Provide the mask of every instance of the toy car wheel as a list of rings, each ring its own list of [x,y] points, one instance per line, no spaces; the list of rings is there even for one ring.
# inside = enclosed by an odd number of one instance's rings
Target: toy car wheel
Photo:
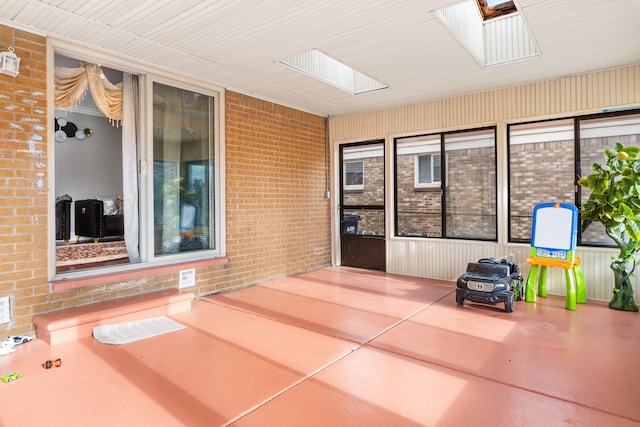
[[[513,312],[514,306],[514,294],[512,293],[510,293],[505,302],[505,311],[509,313],[512,312]]]
[[[457,294],[456,295],[456,301],[457,305],[463,305],[464,303],[465,298]]]

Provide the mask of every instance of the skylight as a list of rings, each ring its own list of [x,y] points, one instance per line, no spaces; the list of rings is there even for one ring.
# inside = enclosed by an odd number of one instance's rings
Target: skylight
[[[476,0],[477,3],[484,20],[492,19],[501,16],[511,14],[517,12],[517,8],[512,0]]]
[[[476,60],[483,66],[492,66],[539,56],[537,45],[523,18],[516,8],[512,1],[486,0],[467,0],[454,5],[433,11],[433,12]]]
[[[344,91],[353,95],[357,95],[381,90],[388,89],[388,86],[369,76],[352,68],[323,52],[313,49],[276,61],[282,64],[324,82],[334,86]]]

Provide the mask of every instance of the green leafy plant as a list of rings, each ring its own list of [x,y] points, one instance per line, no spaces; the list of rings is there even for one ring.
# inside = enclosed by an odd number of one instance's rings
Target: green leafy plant
[[[640,147],[626,146],[616,142],[614,150],[604,150],[605,165],[594,163],[592,173],[578,181],[579,185],[588,188],[592,193],[581,209],[581,228],[583,233],[592,222],[599,222],[604,226],[606,233],[617,245],[620,250],[618,257],[612,262],[611,267],[614,273],[615,284],[613,290],[613,297],[609,304],[610,309],[638,312],[633,296],[633,289],[630,278],[636,267],[636,254],[640,248],[640,161],[638,157]]]

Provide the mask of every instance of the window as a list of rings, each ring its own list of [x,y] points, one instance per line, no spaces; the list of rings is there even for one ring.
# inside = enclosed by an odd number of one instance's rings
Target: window
[[[344,190],[364,190],[364,161],[345,161],[344,164]]]
[[[208,219],[212,198],[211,190],[208,185],[213,169],[213,112],[214,98],[194,91],[174,87],[154,82],[153,87],[153,100],[154,212],[154,255],[163,256],[183,252],[213,249],[211,235],[212,229]],[[155,170],[157,164],[162,173]]]
[[[56,107],[55,116],[66,118],[61,122],[72,122],[80,130],[84,129],[82,137],[60,138],[55,147],[55,187],[57,196],[68,195],[72,200],[70,227],[72,235],[77,234],[73,205],[82,200],[95,199],[119,201],[120,228],[115,234],[91,230],[88,235],[79,235],[69,246],[79,249],[85,243],[101,242],[120,245],[125,256],[116,263],[100,258],[89,264],[73,259],[56,262],[56,273],[110,267],[116,264],[147,263],[155,260],[176,261],[202,256],[221,255],[220,214],[219,190],[221,178],[219,174],[219,92],[191,85],[187,82],[170,81],[151,74],[134,75],[112,68],[90,64],[85,61],[56,55],[55,60],[57,71],[61,68],[60,76],[83,75],[75,69],[88,66],[109,81],[106,89],[118,91],[125,112],[121,118],[106,117],[90,90],[72,104]],[[102,218],[88,218],[94,230],[100,230]],[[56,248],[66,246],[62,240],[56,240]],[[104,227],[110,222],[105,214]]]
[[[522,15],[518,13],[513,1],[496,2],[492,0],[477,0],[476,4],[470,1],[461,1],[436,10],[432,12],[469,53],[483,67],[495,66],[525,59],[530,59],[539,57],[538,47],[534,37]]]
[[[588,190],[577,185],[577,177],[590,175],[593,163],[602,163],[604,159],[603,150],[612,148],[617,141],[625,145],[640,145],[640,114],[636,111],[528,123],[508,125],[509,175],[509,241],[530,243],[533,209],[537,204],[547,202],[562,202],[574,204],[579,208],[589,197]],[[615,246],[600,224],[591,224],[584,233],[579,233],[578,243],[584,245],[607,246]]]
[[[351,234],[385,236],[385,149],[383,141],[368,141],[340,145],[340,161],[343,169],[341,186],[343,190],[340,195],[341,217],[345,234]],[[349,171],[351,185],[347,186],[347,168]]]
[[[441,173],[440,154],[423,154],[421,155],[416,155],[415,164],[415,187],[424,187],[435,184],[440,184],[441,180]]]
[[[593,163],[603,164],[604,160],[603,150],[612,149],[617,141],[625,146],[640,146],[640,114],[630,114],[632,115],[602,116],[591,117],[578,120],[578,147],[580,155],[579,168],[576,176],[586,176],[591,173]],[[616,246],[614,242],[606,235],[604,227],[599,223],[592,223],[585,232],[580,235],[580,243],[584,245],[607,246]],[[579,197],[579,206],[588,200],[590,194],[587,188],[578,187]]]
[[[388,89],[387,85],[345,64],[323,52],[316,49],[313,49],[282,59],[276,62],[340,89],[352,95],[358,95]]]
[[[516,242],[530,242],[533,208],[540,203],[552,201],[570,203],[575,203],[574,138],[573,120],[569,119],[514,125],[509,126],[509,240]]]
[[[447,162],[447,182],[445,188],[445,207],[444,212],[446,224],[445,230],[446,237],[497,241],[497,203],[496,190],[497,186],[496,161],[495,128],[474,131],[444,134],[444,144]]]
[[[437,237],[483,240],[497,240],[497,221],[495,128],[484,129],[398,138],[395,142],[396,198],[396,236]]]

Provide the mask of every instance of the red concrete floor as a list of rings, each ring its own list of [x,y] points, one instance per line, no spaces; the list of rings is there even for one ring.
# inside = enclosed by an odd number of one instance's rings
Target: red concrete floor
[[[590,302],[574,311],[565,311],[563,298],[551,297],[533,303],[517,302],[513,313],[505,313],[501,306],[466,305],[456,307],[452,283],[346,268],[327,268],[197,300],[190,311],[170,317],[188,327],[179,331],[120,346],[103,345],[91,338],[50,346],[39,340],[17,346],[14,353],[0,357],[0,375],[16,371],[24,377],[11,383],[0,383],[0,426],[341,426],[640,426],[640,315],[610,310],[602,303]],[[46,370],[41,365],[46,359],[62,358],[63,366]]]

